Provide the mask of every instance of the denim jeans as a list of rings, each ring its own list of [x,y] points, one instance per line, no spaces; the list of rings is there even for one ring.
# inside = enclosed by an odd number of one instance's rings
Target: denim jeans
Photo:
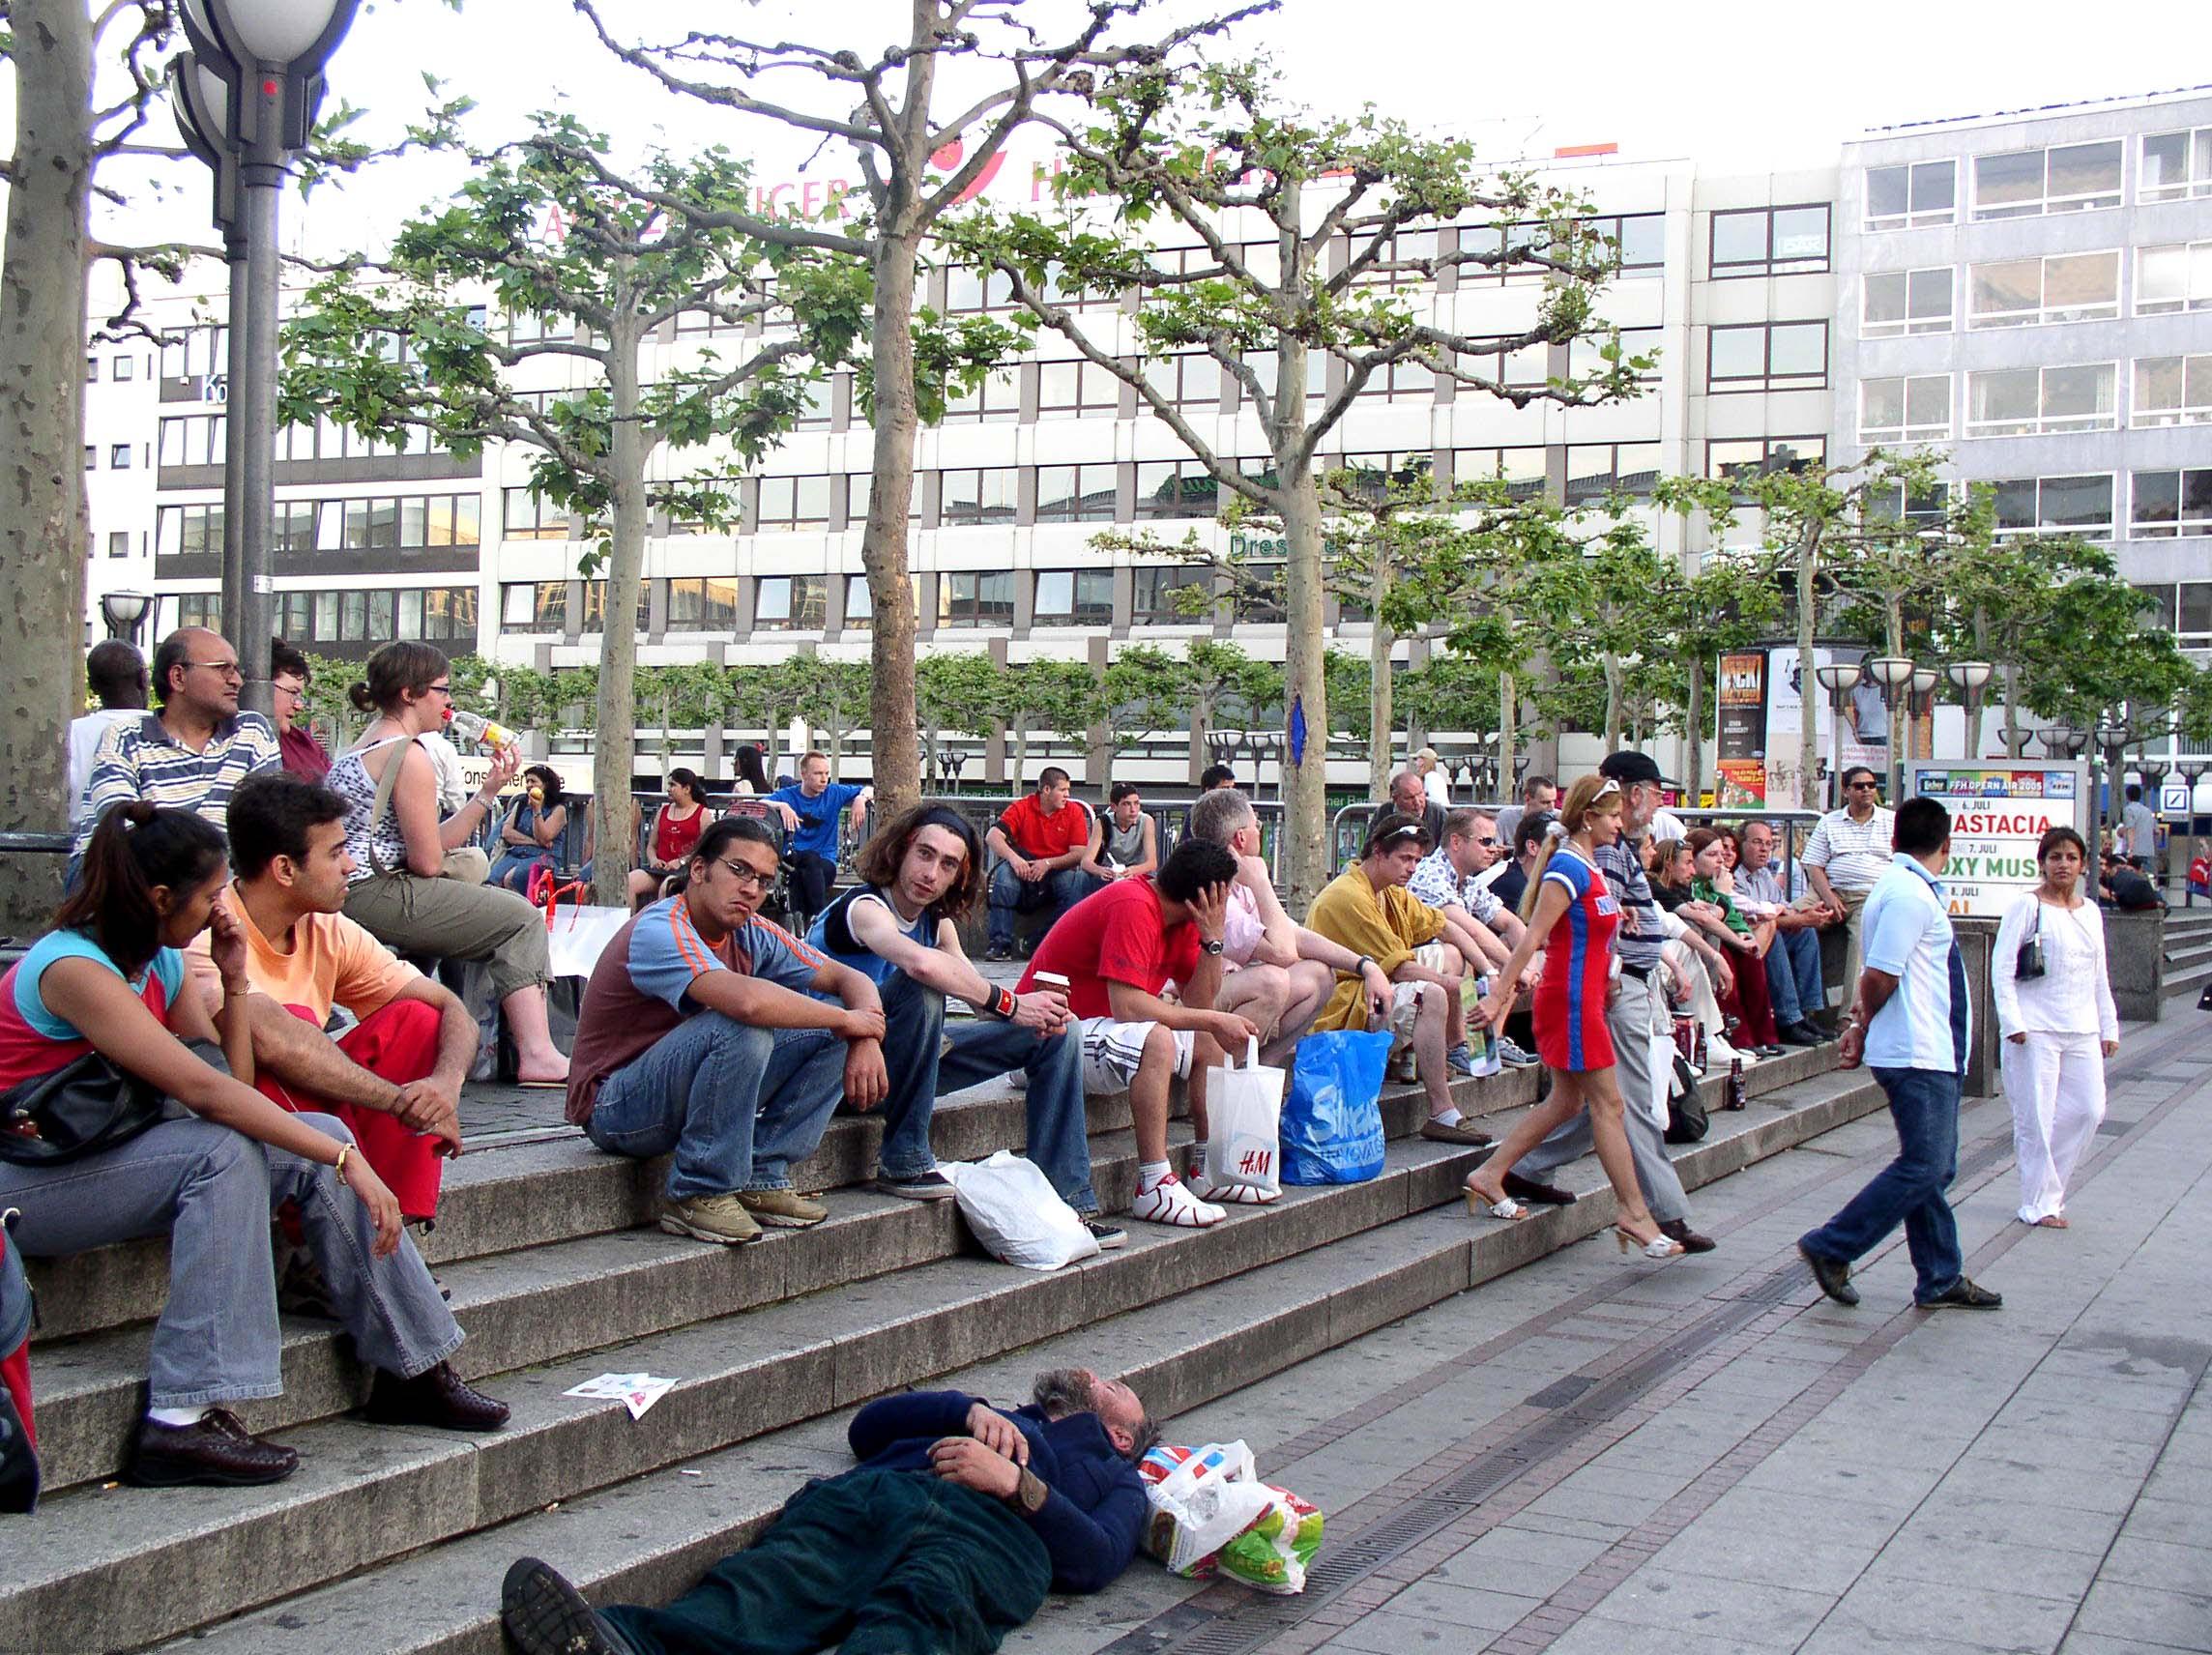
[[[1763,961],[1771,1004],[1778,1026],[1790,1026],[1826,1008],[1826,997],[1820,968],[1819,932],[1809,928],[1779,933]]]
[[[1074,867],[1059,868],[1036,883],[1020,880],[1009,862],[1000,861],[992,870],[988,893],[988,941],[993,947],[1011,948],[1015,940],[1015,915],[1049,909],[1045,929],[1097,887],[1094,879]]]
[[[675,1150],[666,1191],[671,1200],[789,1186],[788,1165],[812,1155],[841,1096],[847,1046],[842,1037],[825,1029],[756,1029],[709,1009],[697,1013],[602,1082],[586,1132],[596,1146],[609,1152],[643,1159]]]
[[[270,1213],[288,1198],[299,1209],[306,1239],[327,1280],[334,1303],[363,1363],[408,1378],[425,1372],[457,1349],[463,1336],[410,1239],[386,1260],[373,1258],[374,1228],[366,1207],[327,1167],[261,1145],[228,1128],[196,1118],[163,1122],[116,1148],[54,1167],[33,1168],[0,1161],[0,1205],[22,1209],[12,1236],[26,1256],[61,1257],[119,1241],[166,1234],[170,1239],[170,1287],[148,1351],[149,1407],[183,1408],[281,1395],[280,1339],[270,1240]],[[296,1118],[337,1141],[346,1141],[344,1126],[328,1116],[302,1114]]]
[[[959,1024],[946,1034],[944,996],[900,973],[882,990],[888,1028],[886,1044],[892,1089],[885,1106],[886,1135],[879,1152],[879,1167],[886,1176],[910,1176],[934,1167],[928,1134],[932,1101],[1021,1068],[1028,1075],[1026,1153],[1072,1208],[1089,1215],[1099,1208],[1091,1176],[1079,1031],[1049,1037],[1007,1022],[981,1018]]]
[[[1900,1153],[1826,1224],[1801,1236],[1803,1249],[1822,1258],[1850,1263],[1867,1254],[1903,1221],[1917,1278],[1914,1299],[1924,1304],[1944,1294],[1962,1279],[1963,1261],[1954,1215],[1944,1193],[1956,1175],[1961,1076],[1952,1072],[1913,1068],[1875,1068],[1872,1072],[1886,1094],[1900,1142]]]

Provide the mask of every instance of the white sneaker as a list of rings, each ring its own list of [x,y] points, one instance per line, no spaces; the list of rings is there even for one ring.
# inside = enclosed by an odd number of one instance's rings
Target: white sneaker
[[[1194,1179],[1199,1200],[1208,1204],[1227,1204],[1255,1205],[1266,1205],[1280,1199],[1280,1190],[1269,1192],[1247,1185],[1237,1184],[1213,1186],[1201,1176]]]
[[[1132,1219],[1183,1228],[1207,1228],[1222,1222],[1228,1214],[1220,1207],[1199,1201],[1172,1173],[1149,1189],[1140,1193],[1128,1212]]]

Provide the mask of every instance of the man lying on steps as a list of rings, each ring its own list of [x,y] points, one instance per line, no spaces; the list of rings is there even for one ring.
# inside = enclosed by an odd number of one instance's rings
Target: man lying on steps
[[[1135,1392],[1085,1369],[1038,1374],[1031,1403],[1006,1414],[963,1392],[909,1392],[861,1408],[848,1431],[858,1467],[807,1485],[786,1504],[753,1547],[727,1556],[665,1610],[625,1605],[597,1613],[561,1574],[535,1558],[519,1558],[506,1576],[501,1618],[522,1655],[802,1655],[835,1646],[847,1655],[986,1655],[1037,1611],[1048,1590],[1095,1593],[1117,1580],[1135,1554],[1148,1508],[1136,1465],[1158,1435]]]

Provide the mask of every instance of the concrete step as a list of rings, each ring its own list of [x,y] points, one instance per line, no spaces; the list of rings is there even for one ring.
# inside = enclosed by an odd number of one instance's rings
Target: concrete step
[[[2212,981],[2212,957],[2177,968],[2169,967],[2160,979],[2161,996],[2170,999],[2186,996],[2194,999],[2200,994],[2205,984]]]
[[[825,1415],[610,1488],[417,1553],[206,1629],[164,1648],[182,1655],[307,1655],[372,1648],[413,1655],[494,1655],[503,1648],[496,1621],[500,1579],[517,1554],[540,1555],[571,1575],[596,1601],[663,1602],[688,1586],[707,1565],[752,1538],[802,1479],[849,1468],[842,1412]],[[1602,1230],[1615,1211],[1594,1161],[1583,1161],[1562,1176],[1585,1199],[1517,1226],[1470,1222],[1456,1204],[1417,1213],[1241,1275],[1230,1293],[1196,1293],[1106,1319],[932,1381],[1002,1399],[1021,1394],[1037,1368],[1088,1365],[1135,1384],[1155,1415],[1169,1419]],[[1880,1093],[1864,1076],[1830,1072],[1757,1100],[1742,1114],[1718,1114],[1705,1143],[1673,1152],[1685,1184],[1700,1186],[1880,1108]]]
[[[2164,953],[2164,959],[2168,972],[2212,962],[2212,933],[2193,933],[2179,940],[2168,934]]]

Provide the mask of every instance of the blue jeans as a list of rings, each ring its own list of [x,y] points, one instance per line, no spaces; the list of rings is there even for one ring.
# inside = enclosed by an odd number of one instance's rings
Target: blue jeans
[[[531,874],[539,865],[552,865],[552,857],[544,851],[523,849],[511,846],[503,852],[488,871],[486,884],[521,893],[526,892]]]
[[[1068,911],[1097,887],[1097,881],[1074,867],[1057,869],[1038,882],[1021,881],[1009,862],[1000,861],[992,870],[988,893],[988,941],[993,947],[1011,948],[1015,939],[1015,915],[1049,909],[1048,918],[1040,937]]]
[[[789,1186],[788,1165],[812,1155],[842,1094],[846,1041],[827,1029],[755,1029],[714,1011],[700,1011],[602,1082],[586,1132],[596,1146],[609,1152],[643,1159],[674,1150],[675,1162],[666,1186],[670,1200]]]
[[[1944,1193],[1956,1175],[1961,1077],[1957,1073],[1914,1068],[1876,1068],[1872,1072],[1887,1096],[1900,1143],[1899,1155],[1830,1220],[1800,1238],[1803,1249],[1822,1258],[1850,1263],[1869,1252],[1903,1221],[1916,1275],[1915,1301],[1924,1304],[1942,1295],[1962,1280],[1963,1261],[1954,1215]]]
[[[1779,933],[1763,961],[1771,1004],[1778,1027],[1801,1021],[1825,1007],[1826,998],[1821,972],[1819,931],[1810,928]]]

